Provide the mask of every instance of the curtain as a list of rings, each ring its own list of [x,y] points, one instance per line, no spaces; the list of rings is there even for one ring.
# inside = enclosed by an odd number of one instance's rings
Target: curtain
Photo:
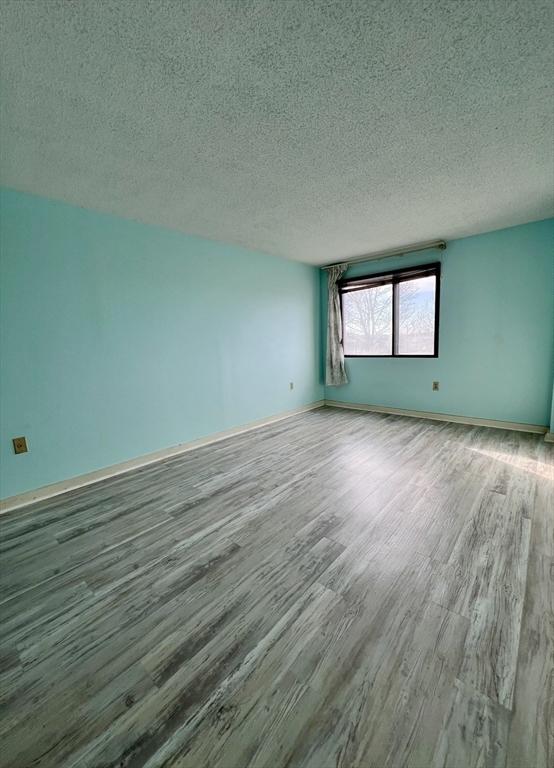
[[[342,323],[339,291],[337,283],[348,267],[347,263],[328,268],[328,317],[326,363],[326,385],[337,386],[348,383],[344,362],[344,354],[342,342]]]

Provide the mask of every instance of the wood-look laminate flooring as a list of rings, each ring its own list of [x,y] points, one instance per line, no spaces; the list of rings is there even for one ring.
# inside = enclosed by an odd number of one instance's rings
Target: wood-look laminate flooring
[[[551,768],[554,763],[554,484],[552,448],[536,435],[323,407],[35,505],[2,517],[1,765],[94,768],[121,766],[213,768],[383,768],[470,767]]]

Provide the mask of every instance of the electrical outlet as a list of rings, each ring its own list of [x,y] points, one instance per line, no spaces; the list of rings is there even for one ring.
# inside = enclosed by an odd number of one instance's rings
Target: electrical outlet
[[[294,382],[291,381],[289,384],[289,389],[292,390],[294,389]]]
[[[432,390],[434,391],[438,391],[439,389],[439,381],[433,381],[432,384]]]
[[[12,439],[13,446],[15,454],[19,454],[27,452],[28,450],[26,439],[23,435],[22,437],[17,437]]]

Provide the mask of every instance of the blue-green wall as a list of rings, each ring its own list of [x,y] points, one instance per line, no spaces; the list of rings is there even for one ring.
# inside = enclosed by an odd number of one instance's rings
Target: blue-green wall
[[[4,189],[0,196],[1,256],[0,486],[3,497],[51,483],[313,402],[323,395],[319,379],[319,273],[315,268],[258,253],[112,217]],[[26,434],[31,452],[17,456],[12,453],[11,437]]]
[[[5,497],[313,402],[324,395],[321,382],[324,353],[320,330],[325,327],[326,276],[314,268],[238,248],[120,219],[4,189],[0,193],[0,496]],[[537,424],[554,425],[553,391],[554,363],[554,219],[449,242],[447,250],[357,265],[347,273],[353,275],[440,259],[442,263],[440,351],[439,359],[348,359],[349,385],[324,390],[328,399]],[[26,434],[31,452],[15,457],[10,438]],[[431,392],[431,381],[440,380],[440,392]],[[325,308],[319,315],[320,294]]]
[[[543,425],[550,424],[554,359],[554,219],[448,242],[447,251],[433,251],[355,265],[348,270],[347,277],[439,260],[442,265],[439,359],[346,359],[349,385],[326,388],[326,398],[344,402],[377,405]],[[324,274],[320,282],[326,322],[326,278]],[[440,391],[432,392],[432,380],[440,381]]]

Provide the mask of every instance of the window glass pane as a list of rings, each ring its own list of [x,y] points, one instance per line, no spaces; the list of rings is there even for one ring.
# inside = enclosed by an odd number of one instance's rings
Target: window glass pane
[[[413,355],[434,355],[435,294],[436,280],[435,276],[431,276],[400,282],[398,286],[398,354]]]
[[[344,352],[348,355],[392,355],[392,285],[385,285],[343,294],[342,298],[344,334]]]

